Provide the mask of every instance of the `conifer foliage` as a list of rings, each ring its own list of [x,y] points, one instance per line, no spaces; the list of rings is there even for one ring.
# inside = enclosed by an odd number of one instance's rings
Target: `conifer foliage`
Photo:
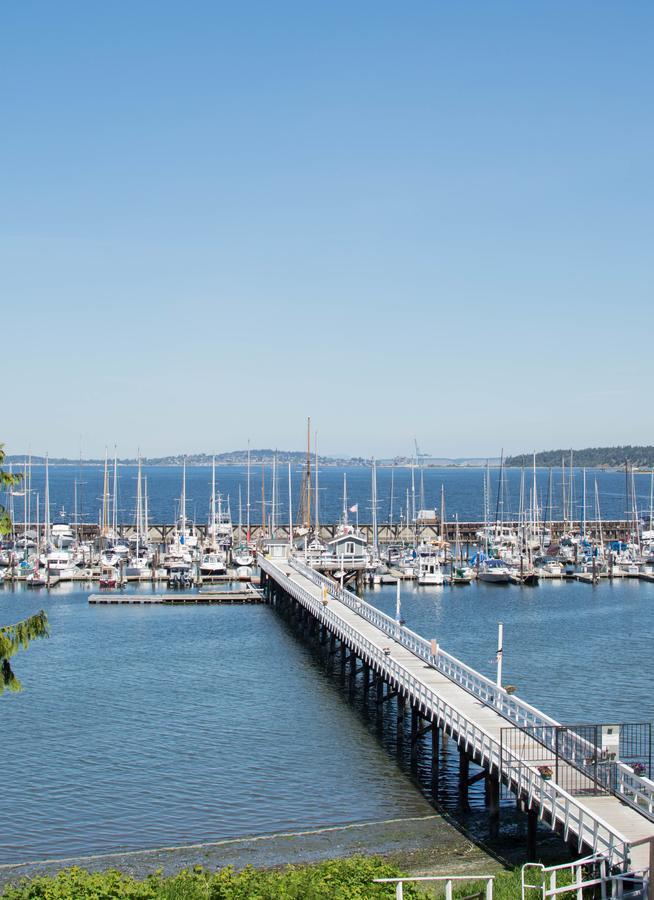
[[[10,660],[18,650],[27,648],[32,640],[49,636],[48,621],[45,611],[41,611],[25,619],[10,625],[0,627],[0,694],[6,689],[15,692],[21,690],[21,683],[15,675],[11,666]],[[0,534],[6,534],[11,528],[11,521],[7,512],[4,507],[0,506]],[[5,488],[14,484],[19,480],[19,476],[9,474],[0,469],[0,488]],[[0,465],[4,459],[4,445],[0,444]]]

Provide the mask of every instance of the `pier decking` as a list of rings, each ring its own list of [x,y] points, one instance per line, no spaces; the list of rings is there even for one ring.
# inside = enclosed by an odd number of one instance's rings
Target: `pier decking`
[[[376,680],[379,703],[394,696],[411,704],[413,737],[432,731],[432,766],[437,765],[439,733],[448,734],[457,742],[461,756],[461,771],[466,792],[468,760],[486,769],[494,813],[499,818],[499,784],[507,786],[516,796],[529,818],[530,838],[534,840],[537,820],[544,821],[580,850],[604,854],[623,869],[654,869],[654,782],[636,776],[628,766],[616,762],[616,790],[603,796],[575,796],[556,783],[542,778],[533,750],[536,743],[527,731],[532,727],[559,727],[559,723],[442,650],[435,641],[427,641],[346,590],[341,590],[334,582],[293,559],[271,559],[259,556],[263,587],[271,604],[294,604],[319,624],[333,642],[338,640],[344,656],[349,651],[351,678],[363,673],[366,691],[370,672]],[[520,753],[508,746],[502,736],[511,728],[523,729],[531,753]],[[546,761],[550,749],[538,744]]]

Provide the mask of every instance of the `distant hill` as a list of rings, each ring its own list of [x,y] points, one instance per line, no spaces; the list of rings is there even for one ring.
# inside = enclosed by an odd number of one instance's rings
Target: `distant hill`
[[[156,457],[141,457],[142,464],[150,466],[181,466],[185,459],[188,466],[211,466],[214,455],[205,453],[185,454]],[[270,464],[275,456],[278,464],[299,463],[306,459],[306,451],[278,451],[268,449],[250,449],[251,465]],[[243,465],[247,464],[248,450],[238,450],[214,454],[216,465]],[[49,462],[54,465],[104,465],[104,458],[77,459],[50,457]],[[320,465],[365,465],[365,461],[359,458],[349,459],[337,459],[329,457],[319,457]],[[5,456],[5,463],[22,466],[26,460],[24,453]],[[137,458],[118,458],[119,465],[136,465]],[[45,456],[31,455],[31,463],[36,465],[45,463]],[[108,459],[113,464],[113,456]]]
[[[271,464],[275,455],[278,465],[302,465],[306,459],[306,451],[284,451],[267,448],[250,449],[251,465]],[[185,459],[188,466],[211,466],[213,454],[197,453],[185,455],[173,455],[158,457],[142,457],[143,466],[181,466]],[[492,465],[499,465],[499,458],[439,458],[422,455],[419,463],[425,467],[475,467],[484,465],[488,462]],[[373,461],[369,458],[340,456],[319,456],[320,466],[353,466],[370,467]],[[248,450],[236,450],[215,454],[216,465],[247,465]],[[77,459],[51,456],[48,461],[53,465],[72,466],[100,466],[104,464],[104,458]],[[391,459],[377,459],[377,465],[407,467],[417,464],[414,457],[395,457]],[[5,463],[22,467],[27,461],[26,454],[8,454],[5,459]],[[136,458],[118,458],[118,464],[123,466],[137,464]],[[41,465],[45,463],[45,456],[31,455],[32,465]],[[109,460],[113,465],[113,456]]]
[[[644,468],[649,469],[654,467],[654,446],[638,446],[627,445],[623,446],[586,448],[572,451],[573,465],[581,467],[606,467],[615,468],[624,466],[626,461],[635,468]],[[542,466],[560,466],[563,457],[567,466],[570,461],[570,450],[557,449],[559,450],[541,451],[536,453],[536,464]],[[505,458],[506,466],[529,466],[533,464],[533,454],[524,454]]]

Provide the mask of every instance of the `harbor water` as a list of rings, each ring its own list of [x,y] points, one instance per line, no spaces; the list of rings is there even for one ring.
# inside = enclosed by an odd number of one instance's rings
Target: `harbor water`
[[[70,583],[46,593],[5,586],[0,591],[1,621],[10,623],[43,606],[50,617],[52,636],[16,656],[15,668],[25,692],[2,696],[6,751],[3,766],[4,799],[11,821],[0,850],[0,863],[214,841],[230,837],[428,814],[432,809],[397,752],[392,732],[381,734],[357,696],[349,700],[338,677],[311,648],[301,643],[275,611],[265,606],[159,607],[88,606],[88,594]],[[654,584],[623,580],[594,587],[580,583],[546,582],[535,588],[478,584],[462,587],[402,586],[402,613],[409,626],[487,674],[494,673],[497,622],[505,623],[504,682],[516,684],[519,695],[564,722],[652,721],[654,662],[651,623]],[[446,811],[456,812],[456,754],[452,751],[442,773],[441,804]],[[390,613],[395,609],[394,587],[371,588],[366,597]],[[472,809],[464,823],[474,832],[484,819],[480,794],[472,790]]]
[[[482,521],[484,517],[484,467],[410,469],[403,467],[377,469],[378,521],[399,523],[413,507],[440,510],[443,490],[448,521]],[[103,496],[103,466],[51,466],[49,470],[50,492],[50,517],[52,522],[72,522],[76,516],[79,523],[97,523]],[[631,519],[633,513],[630,490],[623,471],[587,469],[585,503],[582,470],[574,469],[572,488],[574,519],[596,519],[595,481],[601,519]],[[319,475],[319,522],[337,523],[343,511],[344,481],[346,485],[348,508],[357,507],[351,518],[372,522],[370,467],[321,467]],[[143,466],[143,474],[147,480],[149,522],[172,523],[179,514],[182,473],[181,466]],[[564,492],[568,511],[570,504],[570,473],[555,469],[551,470],[539,467],[536,473],[536,490],[541,519],[562,519]],[[491,469],[491,488],[488,500],[489,519],[518,517],[521,473],[519,469],[506,469],[503,478],[503,490],[499,492],[499,468]],[[188,466],[186,476],[187,513],[189,520],[202,524],[208,520],[211,485],[211,467]],[[243,523],[247,517],[247,471],[245,466],[219,466],[217,470],[217,489],[229,503],[235,525],[238,519],[239,497]],[[250,517],[253,524],[261,523],[263,503],[267,522],[272,512],[272,466],[252,466],[250,474]],[[135,521],[137,466],[118,466],[117,521],[131,524]],[[276,470],[275,521],[288,523],[288,467],[279,465]],[[39,519],[43,523],[44,465],[32,466],[30,516],[36,522],[36,494],[39,494]],[[649,473],[634,473],[634,491],[639,510],[650,512],[652,482]],[[297,513],[304,468],[297,465],[292,468],[293,514]],[[13,497],[14,520],[20,525],[25,513],[24,496]],[[526,470],[525,504],[533,490],[533,473]],[[110,490],[113,494],[113,472],[110,472]]]

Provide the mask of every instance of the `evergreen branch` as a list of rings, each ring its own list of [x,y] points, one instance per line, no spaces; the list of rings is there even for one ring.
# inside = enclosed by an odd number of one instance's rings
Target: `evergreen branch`
[[[5,626],[0,627],[0,695],[6,688],[13,692],[21,691],[21,683],[16,677],[11,667],[9,660],[19,649],[26,649],[29,645],[30,641],[49,636],[49,625],[46,612],[42,610],[24,620]]]

